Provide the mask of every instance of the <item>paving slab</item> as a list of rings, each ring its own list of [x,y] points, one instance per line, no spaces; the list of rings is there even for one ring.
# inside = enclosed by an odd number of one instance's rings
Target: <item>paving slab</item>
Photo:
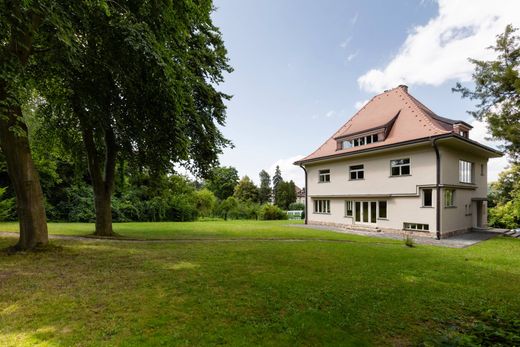
[[[483,230],[474,231],[444,239],[438,240],[431,237],[424,237],[416,235],[412,235],[412,237],[417,244],[422,244],[445,247],[456,248],[463,248],[471,246],[494,237],[502,235],[505,230],[503,229],[481,229]],[[359,230],[353,230],[327,226],[319,225],[291,224],[288,226],[302,228],[322,230],[341,233],[389,239],[403,240],[405,234],[378,232]]]

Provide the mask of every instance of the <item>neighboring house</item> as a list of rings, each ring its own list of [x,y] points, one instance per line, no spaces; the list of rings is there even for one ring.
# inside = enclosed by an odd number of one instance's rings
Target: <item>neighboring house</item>
[[[305,202],[305,196],[306,196],[305,192],[305,188],[302,189],[296,186],[296,202],[304,204]]]
[[[489,158],[500,157],[502,153],[470,139],[471,126],[467,123],[438,116],[408,93],[407,87],[402,85],[374,97],[318,149],[295,164],[301,166],[306,172],[307,203],[305,216],[308,223],[378,231],[400,231],[405,230],[423,233],[441,238],[468,231],[472,228],[485,227],[487,219],[487,163]]]

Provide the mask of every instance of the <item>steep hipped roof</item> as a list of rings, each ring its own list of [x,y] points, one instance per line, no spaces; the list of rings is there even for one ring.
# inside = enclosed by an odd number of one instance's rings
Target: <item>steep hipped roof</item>
[[[298,162],[303,162],[331,156],[350,153],[419,139],[453,133],[453,124],[463,124],[471,128],[467,123],[440,117],[433,112],[408,93],[406,86],[399,86],[374,97],[322,145],[315,151]],[[389,126],[385,140],[361,146],[342,149],[338,149],[337,142],[338,138],[370,131],[371,130]]]

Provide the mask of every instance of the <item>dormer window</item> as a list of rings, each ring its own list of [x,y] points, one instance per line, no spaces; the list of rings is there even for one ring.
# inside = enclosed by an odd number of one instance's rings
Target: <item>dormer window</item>
[[[455,123],[453,126],[453,131],[457,134],[463,137],[468,138],[469,138],[469,131],[471,127],[470,126],[465,124],[466,123]]]
[[[351,139],[349,140],[343,140],[342,142],[341,149],[346,149],[348,148],[361,146],[377,142],[379,141],[379,137],[378,134],[370,134],[372,135],[368,135]]]

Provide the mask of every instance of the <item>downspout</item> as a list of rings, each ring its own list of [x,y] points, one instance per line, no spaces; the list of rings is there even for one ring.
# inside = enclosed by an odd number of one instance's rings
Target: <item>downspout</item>
[[[305,167],[301,164],[299,166],[304,170],[305,174],[305,198],[304,209],[305,219],[304,223],[307,224],[308,224],[308,213],[307,209],[308,201],[308,189],[307,184],[308,186],[308,180],[307,171]]]
[[[441,166],[440,155],[438,147],[436,141],[438,140],[437,138],[432,140],[432,145],[435,151],[436,157],[436,236],[437,240],[441,240],[441,199],[440,188]]]

